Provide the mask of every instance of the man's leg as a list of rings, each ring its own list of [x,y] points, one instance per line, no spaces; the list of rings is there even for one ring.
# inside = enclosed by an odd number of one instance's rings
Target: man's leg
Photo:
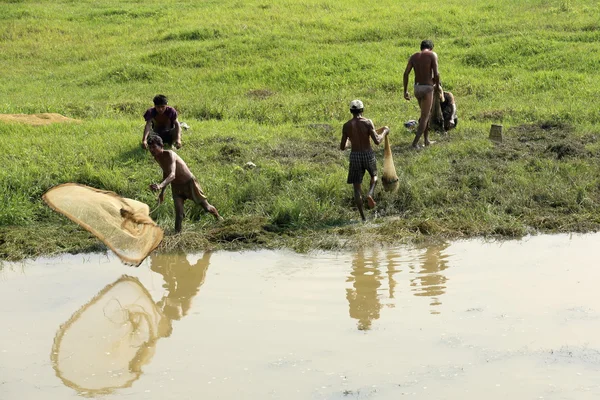
[[[365,221],[366,219],[364,215],[363,207],[362,192],[362,184],[360,183],[355,183],[353,184],[354,192],[354,199],[359,211],[362,220]]]
[[[200,200],[200,204],[206,212],[210,213],[214,216],[216,220],[221,220],[223,219],[220,215],[215,207],[208,203],[209,202],[205,199]]]
[[[428,137],[428,126],[429,118],[433,101],[433,92],[429,92],[421,97],[417,98],[421,112],[418,126],[416,135],[412,145],[415,149],[418,145],[421,135],[425,134],[424,135],[425,144],[428,145],[429,144]]]
[[[175,209],[175,231],[179,233],[182,229],[182,222],[184,215],[184,199],[181,197],[177,196],[173,196],[174,205]]]
[[[370,187],[368,192],[367,199],[368,207],[371,209],[375,207],[376,203],[373,198],[374,194],[374,191],[378,181],[377,175],[372,175],[371,178],[370,183]]]

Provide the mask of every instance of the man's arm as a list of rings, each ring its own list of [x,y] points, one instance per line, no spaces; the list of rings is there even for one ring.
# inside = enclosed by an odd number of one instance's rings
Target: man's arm
[[[175,118],[174,125],[176,129],[176,133],[177,137],[181,137],[181,128],[180,123],[177,118],[176,120]]]
[[[147,149],[147,141],[150,131],[151,133],[152,127],[152,121],[150,120],[151,121],[147,121],[145,126],[144,129],[143,135],[142,142],[141,144],[142,148]]]
[[[438,62],[438,58],[436,53],[432,52],[433,59],[432,60],[432,69],[433,81],[435,85],[439,85],[440,77],[439,79]]]
[[[412,55],[407,64],[403,77],[404,98],[407,100],[410,100],[410,95],[408,91],[408,85],[409,75],[413,67],[412,62]]]
[[[379,145],[382,142],[385,137],[389,132],[389,128],[386,126],[383,127],[378,130],[375,130],[373,122],[369,119],[370,129],[370,135],[375,144]],[[378,131],[381,131],[381,134],[378,133]]]
[[[344,151],[346,148],[348,136],[347,131],[346,125],[344,125],[342,131],[342,135],[340,145],[340,150]]]
[[[161,190],[161,194],[163,194],[165,188],[175,179],[176,175],[175,170],[176,172],[176,158],[171,151],[165,151],[164,154],[166,154],[168,158],[165,164],[167,165],[160,164],[163,169],[163,173],[165,177],[163,181],[159,184],[153,184],[150,186],[151,190],[156,191]]]

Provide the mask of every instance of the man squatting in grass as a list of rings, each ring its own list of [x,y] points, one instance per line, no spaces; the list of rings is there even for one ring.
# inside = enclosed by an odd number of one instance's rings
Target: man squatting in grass
[[[150,108],[145,112],[144,117],[146,124],[144,128],[143,137],[141,145],[145,150],[147,147],[147,142],[148,138],[151,134],[160,136],[164,144],[173,145],[177,148],[181,148],[181,127],[178,118],[178,113],[174,108],[167,105],[168,101],[166,96],[160,94],[155,96],[153,100],[154,106]]]
[[[208,203],[207,199],[196,179],[184,161],[174,152],[169,150],[164,150],[163,140],[158,135],[151,135],[147,142],[148,149],[163,171],[163,181],[158,184],[154,183],[149,186],[152,191],[160,191],[159,198],[159,204],[164,201],[164,193],[166,188],[170,183],[175,210],[175,231],[180,233],[182,226],[182,222],[184,215],[184,201],[189,199],[202,206],[204,210],[210,213],[218,220],[222,219],[215,207]]]
[[[405,100],[410,100],[408,89],[409,74],[413,68],[415,72],[414,95],[418,101],[421,113],[415,138],[412,144],[413,148],[418,149],[421,135],[423,135],[425,146],[429,146],[432,142],[428,139],[428,124],[433,102],[434,85],[439,84],[438,62],[438,58],[436,53],[432,51],[434,46],[431,40],[423,40],[420,47],[421,51],[413,54],[409,59],[403,76],[404,96]]]
[[[456,112],[456,106],[453,94],[447,91],[443,91],[443,95],[444,99],[441,103],[441,108],[443,117],[444,125],[444,131],[448,132],[456,127],[458,120]],[[440,85],[441,88],[441,82]]]
[[[369,190],[367,196],[367,200],[369,208],[374,208],[376,204],[373,198],[375,187],[377,183],[377,168],[375,155],[371,147],[370,139],[372,138],[375,143],[379,145],[384,139],[389,132],[388,126],[375,130],[373,122],[369,119],[364,118],[362,115],[364,108],[363,103],[359,100],[353,100],[350,104],[350,108],[353,118],[343,125],[340,148],[343,152],[346,148],[348,138],[351,144],[351,148],[349,168],[347,183],[354,185],[354,199],[359,211],[362,221],[366,220],[363,210],[362,187],[362,182],[365,171],[368,171],[371,177]]]

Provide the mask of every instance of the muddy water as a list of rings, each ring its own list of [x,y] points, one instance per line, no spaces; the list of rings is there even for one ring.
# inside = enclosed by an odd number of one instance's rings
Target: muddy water
[[[0,399],[75,399],[81,396],[108,399],[468,399],[597,399],[600,394],[600,274],[598,256],[599,234],[578,236],[542,236],[500,243],[465,241],[431,246],[302,255],[279,251],[150,256],[138,269],[123,266],[111,255],[91,254],[5,265],[0,272]]]

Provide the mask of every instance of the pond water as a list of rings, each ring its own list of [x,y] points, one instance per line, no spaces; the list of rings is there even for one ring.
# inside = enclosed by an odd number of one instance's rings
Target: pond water
[[[600,271],[596,249],[600,242],[600,234],[541,236],[506,242],[463,241],[426,246],[303,255],[282,251],[225,252],[151,256],[138,268],[125,267],[112,254],[90,254],[5,264],[0,271],[0,399],[75,399],[81,396],[106,399],[468,399],[597,399],[600,395]]]

